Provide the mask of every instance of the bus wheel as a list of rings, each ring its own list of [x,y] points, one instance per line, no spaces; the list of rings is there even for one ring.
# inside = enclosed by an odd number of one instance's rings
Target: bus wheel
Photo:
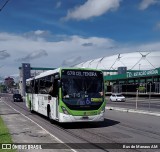
[[[32,105],[31,104],[31,100],[30,103],[29,108],[31,113],[33,113]]]
[[[51,113],[50,106],[48,106],[47,109],[47,114],[48,120],[52,123],[53,123],[53,119],[51,117]]]

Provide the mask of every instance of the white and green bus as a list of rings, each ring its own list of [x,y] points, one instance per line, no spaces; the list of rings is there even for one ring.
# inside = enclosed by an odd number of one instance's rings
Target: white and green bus
[[[96,122],[104,120],[104,115],[106,103],[104,95],[104,84],[103,75],[102,71],[93,69],[79,68],[58,68],[58,69],[46,71],[32,78],[26,80],[26,105],[30,110],[31,112],[34,111],[43,115],[47,116],[51,121],[54,120],[61,122]]]

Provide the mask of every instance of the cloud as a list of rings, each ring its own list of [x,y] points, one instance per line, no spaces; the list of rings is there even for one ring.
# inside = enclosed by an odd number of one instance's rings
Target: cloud
[[[62,3],[61,2],[57,2],[56,7],[56,8],[60,8]]]
[[[121,0],[87,0],[87,2],[80,6],[68,11],[67,16],[62,19],[67,20],[71,19],[80,20],[85,20],[89,18],[94,17],[100,16],[104,14],[109,11],[114,10],[115,10],[119,7],[120,3]]]
[[[160,3],[159,0],[142,0],[139,6],[140,11],[141,10],[144,10],[148,8],[149,6],[154,5]]]
[[[43,35],[47,33],[48,33],[48,32],[41,30],[37,30],[32,33],[35,33],[35,35]]]
[[[19,35],[21,34],[8,33],[0,32],[0,42],[1,50],[8,50],[10,53],[10,58],[6,58],[5,60],[1,60],[1,64],[0,65],[5,65],[5,69],[1,67],[1,73],[3,73],[3,75],[10,75],[15,73],[16,70],[18,74],[18,67],[22,65],[21,64],[20,62],[30,62],[32,66],[37,67],[59,67],[63,64],[68,64],[72,65],[73,64],[68,62],[69,59],[74,58],[79,62],[80,58],[76,58],[81,56],[81,61],[101,56],[102,55],[108,51],[106,50],[112,47],[116,47],[116,42],[113,40],[108,38],[96,37],[82,37],[78,35],[66,36],[68,35],[54,35],[49,32],[43,32],[39,30],[28,32],[27,31],[27,35],[26,33]],[[35,35],[39,35],[37,36],[42,38],[41,39],[40,41],[38,38],[34,38]],[[43,59],[43,63],[42,61],[42,57],[46,57]],[[87,48],[87,45],[91,45],[89,46]],[[33,53],[33,50],[37,50],[35,51]],[[9,70],[4,70],[7,68]],[[47,33],[49,33],[48,35],[47,37]],[[49,39],[48,41],[48,37],[50,37]]]
[[[160,30],[160,22],[158,22],[155,27],[156,30]]]
[[[35,51],[22,58],[17,59],[17,61],[22,62],[28,61],[28,62],[35,59],[40,58],[44,56],[47,56],[48,55],[46,51],[44,50],[37,50],[39,51]]]
[[[80,63],[82,61],[82,57],[80,56],[76,57],[70,57],[69,59],[65,59],[62,63],[62,66],[72,66],[72,65]]]
[[[0,68],[1,75],[9,75],[14,74],[19,72],[17,67],[20,67],[22,62],[30,62],[32,67],[53,67],[68,66],[85,61],[92,60],[97,58],[111,55],[121,53],[133,52],[138,51],[159,51],[160,46],[160,42],[153,42],[141,44],[125,44],[119,43],[110,38],[96,37],[84,37],[77,35],[68,36],[66,35],[54,35],[50,34],[51,39],[50,37],[49,41],[41,35],[42,40],[34,39],[23,36],[26,34],[19,35],[11,33],[0,33],[0,42],[1,50],[8,50],[0,53],[1,61],[1,65],[5,65],[5,68]],[[42,34],[41,32],[32,31],[33,33]],[[2,61],[2,55],[6,59]],[[56,37],[60,38],[56,41],[54,40],[58,38]],[[34,53],[33,50],[37,50]]]
[[[10,56],[9,52],[8,54],[6,50],[2,50],[1,52],[0,50],[0,60],[3,60],[9,57],[10,57]]]
[[[82,44],[82,46],[87,46],[85,47],[93,46],[93,44],[91,43],[86,43]]]
[[[23,34],[24,37],[30,39],[40,41],[42,41],[50,38],[51,34],[49,31],[39,30],[35,30],[37,31],[31,31]]]

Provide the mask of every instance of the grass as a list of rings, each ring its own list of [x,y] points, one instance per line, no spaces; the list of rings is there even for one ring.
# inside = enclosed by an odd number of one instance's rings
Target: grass
[[[16,150],[3,150],[1,149],[2,147],[2,143],[13,143],[12,140],[12,138],[7,127],[4,123],[3,119],[2,119],[0,115],[0,151],[1,152],[16,152]]]

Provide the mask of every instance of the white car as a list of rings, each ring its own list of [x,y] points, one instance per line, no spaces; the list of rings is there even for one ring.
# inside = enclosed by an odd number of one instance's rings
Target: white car
[[[112,94],[110,97],[110,101],[125,101],[125,97],[121,94]]]

